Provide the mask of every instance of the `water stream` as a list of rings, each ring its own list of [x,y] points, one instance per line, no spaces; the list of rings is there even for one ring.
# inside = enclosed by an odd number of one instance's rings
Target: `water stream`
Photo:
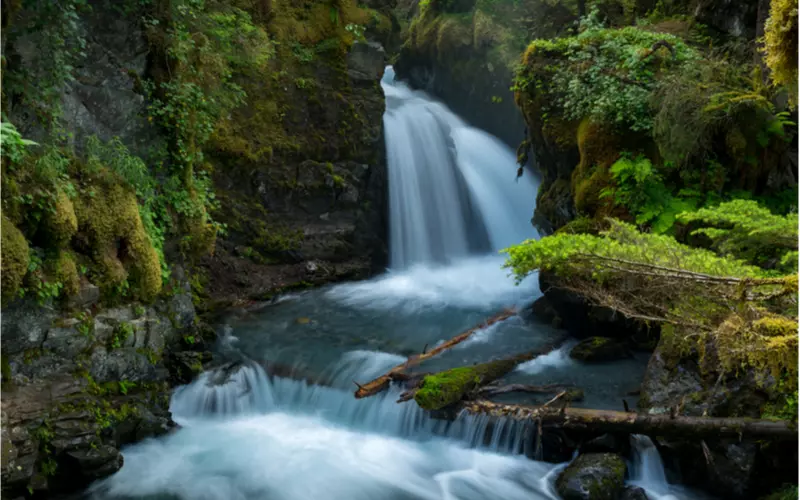
[[[354,381],[365,382],[404,360],[409,355],[456,335],[506,306],[524,307],[540,295],[535,276],[517,285],[509,275],[497,250],[537,235],[529,223],[537,187],[531,174],[515,182],[515,156],[497,139],[468,126],[441,104],[395,81],[390,67],[382,84],[387,98],[385,122],[390,180],[391,270],[371,280],[328,287],[291,296],[263,308],[233,313],[228,319],[217,357],[240,360],[203,375],[174,393],[170,409],[181,428],[170,435],[124,448],[124,468],[90,488],[92,498],[173,498],[199,500],[250,500],[375,499],[398,500],[559,499],[552,483],[565,465],[533,461],[531,429],[516,422],[461,415],[454,422],[432,419],[412,402],[397,405],[398,390],[361,400],[353,398]],[[574,383],[586,391],[585,406],[617,409],[628,392],[637,388],[648,357],[643,355],[611,365],[584,366],[569,359],[568,346],[522,365],[508,378],[515,383]],[[425,366],[426,371],[473,363],[542,346],[560,333],[521,315],[493,325]],[[645,488],[650,499],[694,498],[667,484],[657,451],[648,439],[636,437],[630,481]],[[267,375],[262,367],[281,363],[325,384]],[[541,398],[532,395],[521,402],[542,403]]]

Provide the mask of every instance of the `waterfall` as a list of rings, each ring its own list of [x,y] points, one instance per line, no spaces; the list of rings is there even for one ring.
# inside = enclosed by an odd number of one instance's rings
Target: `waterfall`
[[[679,500],[692,498],[698,500],[704,497],[696,492],[691,492],[680,486],[668,483],[663,462],[654,442],[647,436],[641,435],[631,435],[632,460],[629,466],[630,484],[640,487],[646,492],[649,500]]]
[[[496,251],[537,235],[530,222],[538,186],[530,173],[515,181],[516,161],[515,154],[499,140],[484,132],[468,126],[444,105],[394,79],[394,69],[387,67],[382,83],[387,105],[384,120],[389,178],[390,220],[390,263],[392,268],[404,269],[418,263],[447,262],[473,254]]]

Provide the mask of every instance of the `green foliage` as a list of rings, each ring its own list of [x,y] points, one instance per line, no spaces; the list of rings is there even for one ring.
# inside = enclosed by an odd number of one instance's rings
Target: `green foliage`
[[[543,112],[556,113],[569,120],[579,120],[588,117],[597,121],[624,126],[634,131],[650,131],[653,126],[653,114],[649,104],[651,96],[663,83],[663,74],[676,71],[698,59],[698,54],[678,37],[666,34],[647,31],[633,27],[618,29],[602,28],[591,14],[582,25],[583,31],[576,36],[549,40],[535,40],[529,46],[515,80],[514,90],[518,92],[544,93],[549,95],[551,102]]]
[[[55,2],[48,0],[31,0],[25,2],[24,33],[12,32],[14,36],[25,35],[34,37],[36,47],[31,64],[17,65],[12,71],[4,72],[3,79],[4,87],[3,92],[7,95],[19,95],[22,103],[33,110],[42,123],[54,128],[62,112],[60,96],[66,85],[74,81],[74,67],[84,54],[86,43],[80,21],[80,13],[90,9],[87,0],[66,0]]]
[[[118,349],[124,346],[127,339],[134,335],[134,329],[132,324],[125,322],[118,325],[114,330],[111,338],[109,342],[109,349]]]
[[[520,280],[537,269],[553,272],[562,280],[561,286],[579,293],[597,304],[612,308],[629,317],[662,324],[662,340],[667,348],[699,356],[701,368],[709,373],[736,374],[753,368],[762,381],[766,376],[785,377],[790,392],[797,388],[797,272],[781,277],[771,277],[770,273],[732,257],[722,257],[709,250],[689,247],[668,236],[639,232],[631,225],[611,220],[609,229],[598,235],[560,233],[506,249],[509,256],[507,264]]]
[[[120,382],[119,380],[119,390],[121,394],[126,395],[127,395],[129,389],[135,388],[137,384],[134,382],[125,380],[121,380]]]
[[[695,229],[692,234],[702,234],[710,239],[715,250],[721,254],[736,256],[758,265],[771,265],[784,272],[796,272],[797,264],[798,221],[797,214],[791,213],[785,216],[774,215],[770,211],[751,200],[734,200],[719,205],[713,208],[704,208],[694,212],[687,212],[678,216],[680,222],[706,226]]]
[[[661,176],[655,169],[648,158],[641,156],[632,158],[627,154],[612,165],[610,170],[616,186],[604,189],[601,193],[601,197],[612,197],[616,204],[626,207],[635,217],[636,223],[640,225],[649,225],[654,233],[664,233],[671,229],[678,213],[695,208],[698,200],[687,197],[674,197],[663,181]]]
[[[2,155],[8,158],[12,164],[18,163],[22,161],[26,155],[28,147],[38,145],[36,142],[22,138],[21,134],[17,130],[15,126],[10,122],[3,119],[0,123],[0,151]]]
[[[145,85],[152,97],[150,113],[173,137],[172,155],[177,168],[168,178],[166,191],[175,195],[175,209],[186,219],[191,237],[202,242],[208,239],[208,231],[215,233],[221,229],[208,215],[214,200],[207,177],[207,170],[198,170],[204,163],[203,148],[222,121],[227,120],[231,112],[245,102],[246,94],[232,79],[234,70],[252,71],[264,65],[273,52],[273,47],[263,29],[253,23],[248,13],[227,3],[210,0],[179,0],[169,2],[168,15],[163,19],[149,20],[151,39],[157,40],[168,57],[169,80]]]

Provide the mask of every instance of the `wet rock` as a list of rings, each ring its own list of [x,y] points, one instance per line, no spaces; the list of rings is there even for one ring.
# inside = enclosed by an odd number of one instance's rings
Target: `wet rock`
[[[158,437],[168,433],[172,430],[176,428],[176,423],[172,420],[168,411],[164,411],[157,414],[153,413],[143,406],[138,406],[136,414],[128,418],[117,426],[114,430],[114,440],[117,447],[121,447],[129,444],[138,442],[145,439]]]
[[[546,324],[549,324],[557,328],[561,325],[562,321],[557,312],[546,296],[542,296],[531,305],[530,310],[533,317]]]
[[[171,317],[175,328],[182,329],[190,328],[196,322],[196,313],[191,295],[188,293],[184,293],[180,294],[177,294],[172,297],[169,304]]]
[[[591,337],[582,341],[573,348],[570,352],[570,357],[577,360],[589,363],[613,361],[630,357],[630,352],[625,344],[616,340],[602,337]]]
[[[74,318],[68,318],[60,322],[60,326],[48,329],[47,338],[43,343],[42,347],[51,351],[56,355],[65,357],[72,358],[85,351],[92,345],[92,338],[87,334],[82,333],[77,329],[81,322]]]
[[[168,362],[168,368],[172,377],[177,383],[184,384],[191,382],[195,377],[204,371],[203,364],[212,361],[212,356],[210,352],[193,352],[185,351],[170,354]]]
[[[572,462],[559,476],[556,482],[556,488],[560,496],[565,500],[616,500],[622,491],[626,469],[625,463],[619,455],[608,453],[593,453],[581,455]]]
[[[65,458],[59,461],[61,466],[66,470],[60,473],[64,475],[69,474],[73,481],[88,484],[95,480],[108,476],[119,470],[123,464],[123,458],[119,450],[112,446],[108,445],[102,445],[98,447],[72,451],[66,454]]]
[[[361,80],[376,81],[381,79],[385,66],[386,55],[384,50],[380,43],[374,42],[356,42],[352,46],[347,58],[348,74],[352,80]]]
[[[648,497],[643,489],[639,487],[627,486],[623,491],[618,500],[648,500]]]

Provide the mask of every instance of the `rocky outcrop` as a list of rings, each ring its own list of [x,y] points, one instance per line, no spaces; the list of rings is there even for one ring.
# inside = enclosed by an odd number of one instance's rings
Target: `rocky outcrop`
[[[759,418],[771,400],[774,381],[755,380],[752,372],[735,377],[719,377],[694,355],[679,355],[671,350],[663,338],[648,364],[641,388],[639,410],[654,414],[675,413],[684,415],[735,416]],[[796,454],[776,452],[782,445],[729,439],[709,440],[698,442],[659,438],[657,443],[666,462],[682,483],[705,489],[723,498],[739,499],[752,498],[771,484],[779,484],[794,476],[797,462]],[[776,461],[775,453],[779,453],[786,459]],[[713,351],[705,354],[713,360]]]
[[[559,476],[556,481],[556,489],[563,500],[617,500],[623,489],[626,467],[624,460],[618,455],[607,453],[594,453],[579,455]]]
[[[98,305],[91,289],[83,289],[79,295],[84,298],[81,309],[64,310],[27,300],[13,303],[2,311],[2,472],[3,496],[13,497],[30,491],[37,495],[67,493],[84,488],[93,481],[113,473],[122,466],[121,446],[167,432],[174,426],[168,410],[171,366],[169,361],[186,349],[184,338],[202,336],[196,329],[194,309],[184,293],[165,298],[151,306],[129,305],[103,309]],[[198,364],[209,359],[196,355]]]

